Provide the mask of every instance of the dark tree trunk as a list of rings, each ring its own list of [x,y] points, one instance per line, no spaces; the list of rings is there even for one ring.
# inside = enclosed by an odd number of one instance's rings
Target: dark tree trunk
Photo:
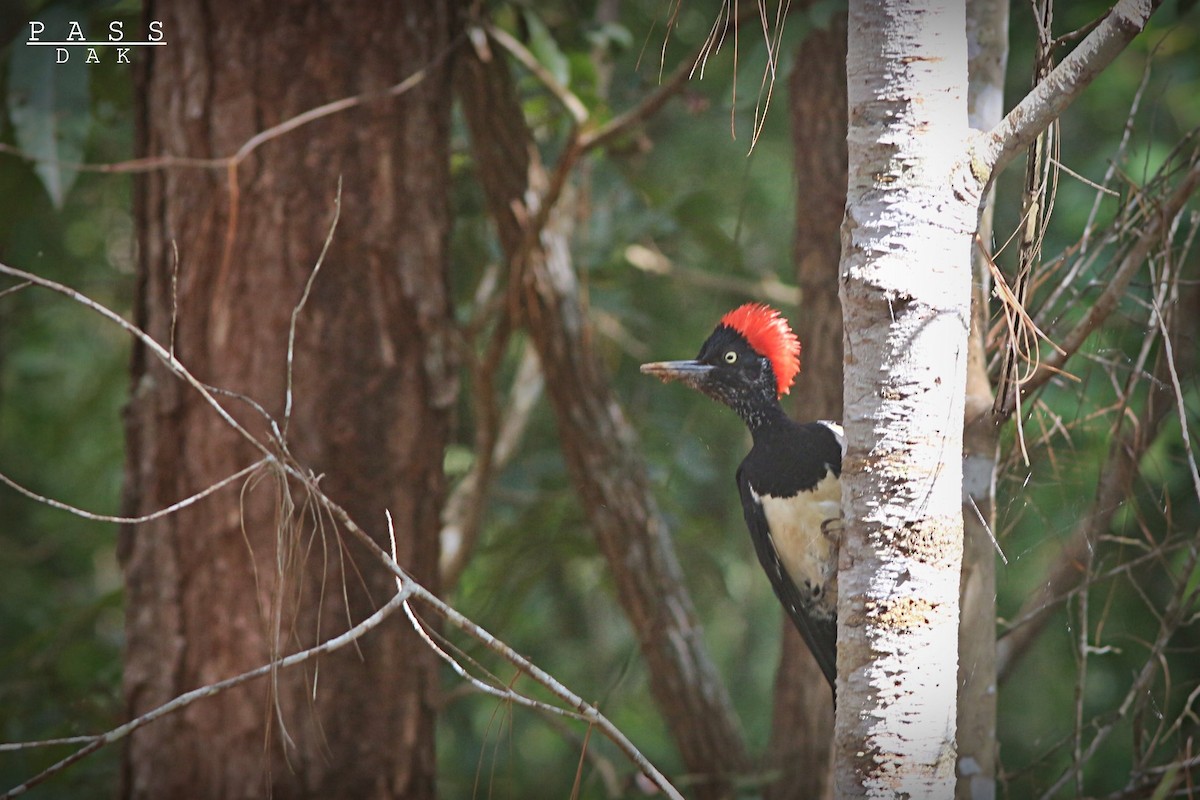
[[[793,317],[803,347],[800,385],[796,391],[798,418],[840,420],[842,412],[842,321],[838,293],[838,267],[840,256],[840,228],[846,199],[846,44],[845,13],[837,14],[827,30],[811,30],[799,48],[791,80],[790,102],[798,192],[794,260],[802,297],[800,310]],[[831,789],[832,698],[823,674],[789,621],[785,619],[781,660],[777,674],[770,756],[780,775],[767,792],[771,800],[796,800],[829,796]]]
[[[451,313],[447,282],[450,85],[446,56],[456,24],[451,2],[299,4],[220,0],[213,4],[167,3],[147,9],[148,18],[162,20],[169,46],[154,49],[139,87],[141,153],[225,157],[258,132],[330,100],[383,90],[432,63],[424,81],[398,98],[381,96],[269,140],[244,161],[232,177],[223,170],[173,169],[149,173],[137,184],[136,211],[140,248],[136,322],[173,351],[203,381],[252,399],[278,420],[284,409],[288,325],[330,227],[339,178],[343,185],[342,219],[298,325],[289,449],[366,529],[383,533],[385,508],[395,517],[399,560],[427,587],[436,589],[443,453],[456,386],[449,343]],[[340,544],[330,519],[314,519],[295,486],[269,477],[225,490],[176,515],[122,532],[127,605],[126,704],[134,717],[188,690],[223,679],[334,635],[366,616],[395,590],[391,576],[360,547]],[[400,619],[392,619],[353,647],[193,705],[134,733],[124,757],[121,795],[127,797],[433,797],[435,656]],[[127,513],[140,514],[163,507],[250,464],[258,455],[143,348],[133,356],[133,396],[128,412]],[[269,427],[247,402],[224,396],[221,401],[250,432],[265,438]],[[173,246],[179,256],[176,322],[172,300]],[[288,525],[288,494],[297,505]]]

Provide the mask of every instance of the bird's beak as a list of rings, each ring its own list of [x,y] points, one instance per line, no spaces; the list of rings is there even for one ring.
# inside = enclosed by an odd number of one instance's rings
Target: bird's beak
[[[678,381],[697,389],[714,368],[710,365],[694,360],[675,361],[657,362],[642,364],[640,368],[641,373],[656,376],[664,382]]]

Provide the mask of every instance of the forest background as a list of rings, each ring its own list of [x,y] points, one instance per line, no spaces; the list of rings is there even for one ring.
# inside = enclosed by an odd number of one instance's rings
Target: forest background
[[[795,322],[806,314],[796,286],[797,185],[789,104],[804,91],[804,75],[793,75],[795,56],[807,36],[835,24],[838,3],[816,3],[790,14],[777,42],[763,36],[756,18],[712,55],[678,94],[618,140],[589,154],[573,186],[571,252],[599,352],[640,442],[708,643],[753,754],[766,750],[771,735],[773,682],[780,651],[780,613],[745,536],[732,476],[747,441],[739,420],[688,392],[660,386],[637,374],[640,361],[690,357],[723,311],[748,299],[771,301]],[[643,662],[562,460],[555,421],[537,381],[520,372],[525,344],[518,335],[505,355],[500,386],[520,375],[530,404],[515,446],[496,471],[478,541],[445,599],[600,707],[661,769],[678,772],[678,755],[650,696]],[[1097,578],[1087,613],[1095,655],[1082,673],[1076,645],[1078,605],[1067,599],[998,688],[999,785],[1017,798],[1048,787],[1071,763],[1078,730],[1117,725],[1085,767],[1078,789],[1092,797],[1127,789],[1144,720],[1117,711],[1146,654],[1144,643],[1168,587],[1149,562],[1126,568],[1132,551],[1154,550],[1200,525],[1180,419],[1172,412],[1139,462],[1138,477],[1086,571]],[[136,3],[0,8],[3,103],[0,163],[0,262],[67,284],[128,317],[134,299],[135,238],[131,176],[32,161],[28,106],[46,102],[60,114],[61,130],[38,155],[54,162],[114,165],[134,157],[134,71],[110,58],[41,74],[28,68],[27,19],[78,18],[98,32],[116,18],[135,31],[142,23]],[[123,597],[116,553],[117,525],[84,520],[0,487],[0,739],[13,742],[95,733],[122,722]],[[125,464],[122,412],[129,395],[130,340],[86,309],[44,292],[14,291],[0,282],[0,472],[38,494],[101,514],[119,514]],[[1126,386],[1146,329],[1152,283],[1135,279],[1121,305],[1070,366],[1074,378],[1051,381],[1023,411],[1024,444],[1011,425],[1003,437],[996,520],[998,632],[1003,633],[1060,558],[1061,545],[1094,504],[1117,418],[1126,413]],[[1042,248],[1048,263],[1077,247],[1081,232],[1113,218],[1131,187],[1144,185],[1200,123],[1200,12],[1183,2],[1170,4],[1062,118],[1055,199]],[[600,117],[634,106],[701,48],[714,23],[713,10],[642,0],[619,4],[499,3],[489,11],[498,28],[513,35],[551,76]],[[572,787],[583,734],[467,690],[446,670],[437,726],[438,781],[445,796],[523,796],[529,786]],[[471,159],[466,122],[456,108],[452,132],[451,284],[457,318],[466,326],[499,255]],[[1182,723],[1160,746],[1189,752],[1200,667],[1196,626],[1183,625],[1162,657],[1171,681],[1154,713]],[[537,75],[514,63],[522,109],[549,162],[561,150],[571,115]],[[56,792],[74,797],[110,796],[118,782],[119,748],[108,747],[56,777]],[[1031,83],[1037,34],[1029,7],[1012,6],[1007,97],[1020,97]],[[475,427],[466,384],[443,461],[451,486],[473,466]],[[1020,228],[1022,172],[1018,164],[999,179],[995,211],[995,248]],[[17,785],[60,755],[42,749],[0,753],[0,789]],[[1048,310],[1047,330],[1080,311],[1106,277],[1101,263]],[[1105,5],[1087,1],[1057,8],[1055,34],[1077,30],[1102,13]],[[1193,429],[1200,406],[1194,369],[1178,376]],[[1193,351],[1200,308],[1193,302],[1175,352]],[[1195,250],[1179,266],[1183,288],[1196,283]],[[812,389],[802,372],[793,395],[798,418]],[[593,742],[613,772],[625,776],[630,768]],[[593,765],[588,789],[601,795],[605,768]],[[763,77],[773,51],[779,54],[773,85]],[[312,187],[330,207],[337,187]],[[1033,287],[1034,298],[1054,295],[1050,281]],[[1011,271],[1014,247],[996,259]],[[806,354],[822,350],[823,341],[806,340]]]

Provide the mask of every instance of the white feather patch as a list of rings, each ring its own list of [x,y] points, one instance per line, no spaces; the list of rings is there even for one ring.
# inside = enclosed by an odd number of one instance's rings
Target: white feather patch
[[[752,496],[763,508],[773,545],[789,575],[803,596],[820,600],[820,606],[836,608],[836,528],[827,532],[822,527],[828,521],[841,519],[841,492],[838,478],[831,470],[812,490],[800,492],[789,498],[760,495],[751,487]]]

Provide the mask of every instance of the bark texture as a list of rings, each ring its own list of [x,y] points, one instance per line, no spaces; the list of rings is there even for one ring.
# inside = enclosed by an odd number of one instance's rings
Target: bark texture
[[[837,14],[827,29],[811,29],[800,45],[790,80],[790,97],[797,190],[794,258],[802,305],[792,321],[803,346],[797,419],[842,419],[842,319],[838,296],[838,264],[840,257],[840,230],[846,199],[846,15]],[[789,620],[784,619],[781,659],[776,677],[770,751],[771,767],[780,774],[767,793],[770,800],[807,800],[831,796],[832,697],[819,667]]]
[[[970,312],[971,248],[981,188],[953,177],[967,140],[965,8],[952,2],[855,2],[848,7],[848,186],[840,288],[845,327],[845,377],[847,453],[842,472],[845,531],[839,568],[839,698],[835,734],[835,778],[839,796],[948,798],[954,793],[955,727],[959,585],[962,550],[962,444]]]
[[[996,746],[996,694],[995,521],[995,497],[1000,425],[992,413],[993,393],[988,373],[985,336],[989,323],[990,274],[987,259],[978,247],[974,251],[963,456],[963,499],[964,547],[960,587],[959,688],[957,728],[958,754],[956,796],[959,800],[991,800],[995,795]],[[984,131],[998,124],[1003,114],[1003,92],[1008,50],[1008,5],[982,0],[967,1],[967,43],[969,56],[968,113],[970,128]],[[989,250],[992,238],[993,195],[990,191],[979,214],[978,238]]]
[[[396,519],[399,562],[436,591],[443,452],[456,386],[448,337],[451,318],[447,281],[450,88],[446,56],[456,19],[449,1],[409,6],[352,1],[327,6],[220,0],[214,4],[165,3],[147,10],[170,34],[170,47],[155,48],[141,77],[139,147],[147,155],[227,156],[257,132],[328,101],[383,90],[433,62],[424,81],[400,98],[381,97],[274,138],[254,152],[231,177],[222,171],[172,170],[149,173],[137,183],[136,210],[140,249],[136,320],[205,382],[251,399],[278,419],[285,405],[287,328],[330,226],[339,178],[344,187],[340,226],[298,325],[289,448],[363,527],[383,532],[384,509]],[[151,524],[123,531],[121,549],[127,601],[126,705],[133,717],[185,692],[333,635],[365,617],[394,591],[393,578],[358,548],[340,546],[329,519],[314,520],[292,487],[267,476]],[[121,795],[133,798],[433,797],[435,656],[404,624],[393,623],[304,671],[286,671],[191,706],[134,733],[124,756]],[[133,355],[133,396],[128,412],[127,514],[160,509],[253,461],[252,450],[141,347]],[[268,424],[243,398],[224,397],[224,404],[252,433],[266,437]],[[179,255],[177,302],[172,297],[174,245]]]
[[[730,699],[710,657],[664,520],[657,507],[633,436],[591,341],[591,333],[569,252],[569,213],[554,206],[558,196],[551,198],[542,229],[535,226],[551,180],[536,158],[535,145],[516,98],[507,66],[493,47],[491,59],[463,58],[458,81],[479,176],[510,270],[510,297],[538,352],[559,431],[564,458],[599,545],[613,575],[619,599],[637,637],[646,664],[651,691],[669,727],[691,778],[694,796],[702,798],[730,797],[735,776],[749,767]]]

